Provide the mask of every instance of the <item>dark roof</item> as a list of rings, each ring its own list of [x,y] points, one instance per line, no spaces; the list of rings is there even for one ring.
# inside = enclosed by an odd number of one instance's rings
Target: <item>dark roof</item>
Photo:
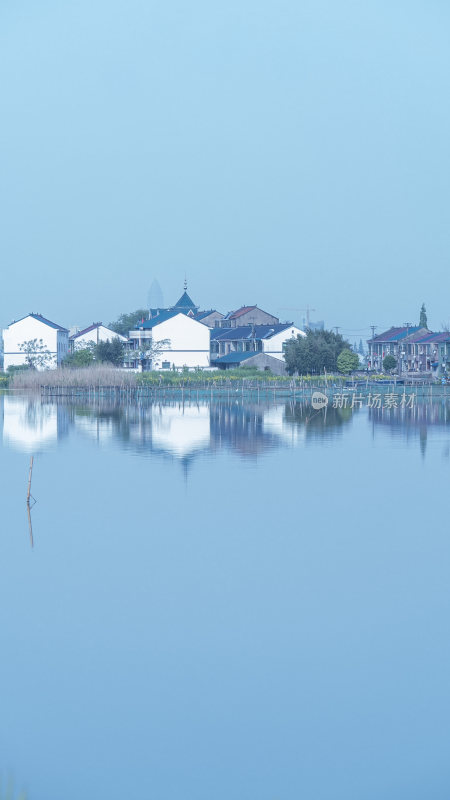
[[[445,342],[450,340],[450,332],[440,332],[436,333],[434,332],[430,332],[426,334],[418,334],[412,337],[412,341],[415,343],[441,342]]]
[[[166,310],[160,312],[157,316],[136,325],[134,329],[136,330],[143,329],[151,329],[157,325],[170,319],[174,317],[183,312],[179,310]]]
[[[239,363],[253,357],[260,355],[267,355],[260,352],[231,352],[226,355],[214,358],[211,358],[211,362],[218,363]]]
[[[149,314],[150,318],[155,316],[161,312],[164,312],[168,310],[169,309],[161,308],[150,308],[149,310]]]
[[[53,322],[43,317],[42,315],[34,313],[30,313],[23,317],[18,320],[14,320],[11,324],[22,321],[24,319],[31,317],[45,324],[54,329],[69,333],[68,329]]]
[[[171,310],[178,309],[182,310],[187,310],[187,311],[191,310],[195,312],[199,309],[193,302],[189,295],[188,295],[186,290],[183,294],[180,298],[177,303],[173,306]]]
[[[418,331],[422,330],[421,326],[412,326],[408,327],[405,326],[401,327],[393,327],[383,333],[376,336],[370,341],[379,342],[393,342],[398,341],[410,336]]]
[[[241,340],[264,339],[270,339],[271,337],[292,327],[297,327],[290,323],[279,323],[271,325],[247,325],[234,328],[214,328],[211,333],[211,339],[230,340],[230,341]]]
[[[135,326],[134,330],[145,329],[143,330],[151,329],[157,325],[170,319],[180,314],[186,316],[194,321],[198,321],[193,316],[189,314],[189,310],[184,310],[175,308],[173,309],[161,311],[158,315],[147,320]]]
[[[92,325],[71,335],[69,338],[72,339],[90,332],[96,329],[102,325],[101,321],[97,323],[92,323]]]
[[[115,337],[119,337],[126,338],[102,323],[101,321],[96,323],[92,323],[92,325],[71,335],[69,338],[72,340],[76,339],[76,338],[86,334],[99,328],[99,327],[103,327],[107,330],[111,332]]]
[[[222,314],[215,309],[212,309],[204,311],[200,311],[195,314],[195,320],[200,321],[206,317],[214,313],[219,313],[223,318],[223,314]]]

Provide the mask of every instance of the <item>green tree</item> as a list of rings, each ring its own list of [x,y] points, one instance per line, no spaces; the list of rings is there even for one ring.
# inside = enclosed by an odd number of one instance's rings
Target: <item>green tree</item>
[[[94,348],[88,347],[76,349],[73,353],[71,353],[63,360],[62,365],[65,367],[83,367],[88,366],[93,363],[94,359]]]
[[[110,363],[116,366],[123,366],[124,360],[124,346],[121,340],[117,336],[111,340],[101,341],[94,347],[94,357],[97,362]]]
[[[339,371],[345,374],[351,373],[358,368],[359,364],[359,358],[357,354],[350,349],[343,349],[339,354],[337,358],[337,367]]]
[[[425,304],[423,303],[421,307],[420,314],[420,318],[419,323],[420,327],[427,328],[427,316]]]
[[[336,371],[337,367],[337,358],[340,352],[345,349],[351,350],[351,344],[340,335],[328,330],[319,330],[313,331],[308,329],[305,336],[299,336],[295,339],[289,340],[285,345],[285,360],[288,374],[317,374],[325,370],[329,372]]]
[[[383,368],[385,372],[388,372],[396,368],[397,365],[397,361],[394,356],[391,355],[387,355],[383,360]]]
[[[25,356],[25,364],[32,369],[44,369],[50,366],[54,359],[54,357],[44,344],[42,339],[34,339],[25,341],[19,344],[19,349]]]
[[[137,309],[136,311],[125,314],[121,314],[115,322],[111,322],[108,327],[115,332],[128,338],[129,331],[135,328],[137,324],[144,320],[148,320],[149,313],[147,309]]]
[[[149,369],[154,369],[159,365],[162,360],[163,353],[170,347],[170,339],[166,339],[155,341],[151,338],[140,340],[138,349],[133,349],[125,351],[125,360],[128,362],[138,361],[142,370]]]

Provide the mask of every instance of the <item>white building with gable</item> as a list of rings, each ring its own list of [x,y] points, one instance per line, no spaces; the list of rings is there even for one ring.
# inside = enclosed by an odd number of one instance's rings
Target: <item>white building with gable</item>
[[[100,342],[111,341],[116,337],[124,344],[128,341],[127,337],[121,335],[99,322],[93,322],[91,326],[72,334],[69,338],[70,348],[72,352],[94,345],[96,345]]]
[[[211,358],[213,363],[218,366],[236,367],[243,363],[249,358],[258,354],[264,354],[284,362],[284,353],[286,344],[292,339],[307,335],[292,323],[279,323],[271,325],[247,325],[234,328],[217,327],[211,331]]]
[[[48,351],[45,364],[36,363],[37,369],[50,368],[56,368],[69,353],[69,330],[45,318],[41,314],[31,313],[17,321],[13,321],[3,332],[4,360],[4,370],[11,366],[18,366],[27,364],[27,353],[24,352],[23,347],[27,343],[29,360],[35,359],[41,361],[42,349]],[[32,342],[35,342],[35,349],[33,350]]]
[[[158,315],[142,323],[129,333],[129,348],[126,353],[127,365],[133,368],[148,370],[172,369],[181,370],[185,368],[191,369],[210,367],[210,329],[183,312],[171,311],[161,311]],[[152,347],[154,351],[153,356],[143,357],[145,353],[149,354]]]

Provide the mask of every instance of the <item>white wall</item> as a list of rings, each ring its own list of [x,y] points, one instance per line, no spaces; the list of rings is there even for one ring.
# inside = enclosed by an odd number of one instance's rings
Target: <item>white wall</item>
[[[181,313],[153,327],[153,339],[155,343],[166,339],[170,340],[170,344],[158,358],[158,363],[154,365],[153,369],[162,369],[162,362],[170,362],[170,369],[174,365],[176,369],[203,367],[208,367],[210,363],[210,328],[192,319],[186,315]],[[130,331],[135,339],[141,334],[147,334],[146,339],[151,331]]]
[[[96,344],[101,341],[110,341],[115,338],[119,338],[124,344],[127,340],[127,338],[113,331],[105,326],[102,325],[97,328],[79,336],[75,336],[71,341],[76,349],[81,349],[86,347],[91,344],[97,345]]]
[[[294,325],[273,336],[269,339],[263,340],[263,352],[271,355],[281,360],[284,360],[283,344],[292,338],[296,339],[298,335],[307,336],[304,332],[295,326]]]
[[[181,411],[179,407],[164,406],[152,406],[152,444],[155,449],[159,449],[180,458],[184,458],[210,446],[210,433],[211,429],[209,405],[185,406]]]
[[[34,401],[17,397],[5,396],[3,400],[3,441],[22,451],[34,453],[58,438],[58,421],[57,406],[43,405]]]
[[[68,333],[54,328],[31,316],[28,316],[18,322],[12,323],[3,331],[4,353],[4,370],[11,366],[26,364],[26,355],[20,351],[19,345],[24,342],[35,339],[43,341],[43,345],[51,354],[51,359],[47,366],[54,369],[68,353]]]

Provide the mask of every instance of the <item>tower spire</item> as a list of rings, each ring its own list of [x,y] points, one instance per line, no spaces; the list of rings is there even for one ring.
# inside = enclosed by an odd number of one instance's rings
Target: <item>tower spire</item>
[[[184,291],[187,291],[187,280],[186,275],[185,273],[184,286]]]

